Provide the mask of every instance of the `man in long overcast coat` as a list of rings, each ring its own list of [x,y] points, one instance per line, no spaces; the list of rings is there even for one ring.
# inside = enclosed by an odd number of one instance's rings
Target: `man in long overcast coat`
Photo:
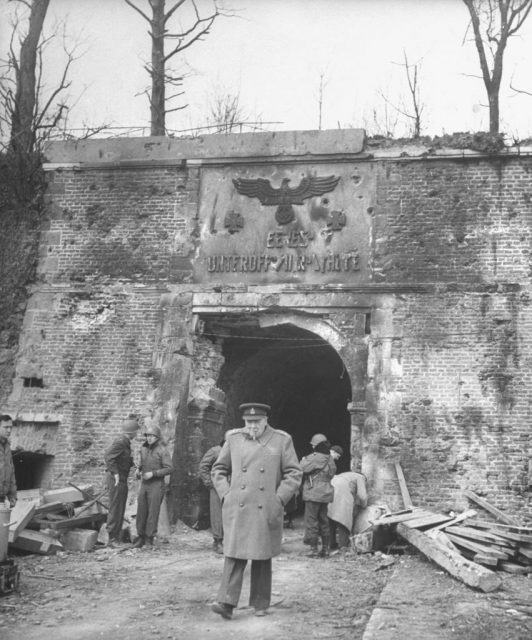
[[[228,620],[232,617],[233,608],[238,604],[246,563],[251,560],[250,606],[254,607],[256,615],[265,615],[271,600],[271,559],[280,553],[281,547],[284,513],[284,506],[298,490],[301,482],[302,473],[290,434],[270,427],[267,417],[270,407],[263,404],[247,403],[240,406],[245,424],[244,428],[231,430],[226,435],[226,441],[212,469],[213,483],[222,501],[225,564],[216,602],[212,606],[212,610]]]

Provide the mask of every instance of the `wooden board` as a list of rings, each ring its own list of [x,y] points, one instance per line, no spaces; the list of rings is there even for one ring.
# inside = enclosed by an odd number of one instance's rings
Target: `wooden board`
[[[481,531],[477,530],[472,527],[462,526],[449,526],[444,529],[448,533],[454,533],[457,535],[486,543],[514,549],[518,546],[516,543],[498,536],[487,531]]]
[[[452,518],[451,522],[444,522],[437,525],[430,530],[436,530],[446,528],[446,527],[462,521],[469,518],[476,516],[477,512],[474,510],[466,510],[466,511]]]
[[[465,496],[477,504],[496,517],[500,521],[507,524],[515,526],[519,524],[515,519],[505,514],[493,505],[486,500],[478,496],[473,492],[465,489],[464,494]]]
[[[469,539],[465,538],[446,532],[451,541],[458,546],[462,547],[471,551],[503,560],[508,560],[512,554],[507,553],[498,549],[475,542],[474,542]]]
[[[479,553],[476,553],[473,557],[474,562],[484,565],[490,566],[497,567],[499,560],[491,556]]]
[[[26,501],[17,501],[14,508],[11,510],[10,519],[11,523],[9,530],[8,541],[11,543],[15,541],[20,532],[26,528],[26,526],[32,518],[35,512],[36,502]]]
[[[11,545],[14,548],[43,555],[52,555],[63,548],[60,542],[54,538],[42,532],[25,529],[20,532],[16,539]]]
[[[82,528],[88,525],[99,525],[107,519],[107,514],[92,514],[87,516],[82,516],[74,518],[69,518],[47,523],[50,528],[56,530],[66,530],[74,528]]]
[[[391,514],[386,516],[382,516],[378,519],[372,522],[372,524],[377,525],[384,525],[395,524],[413,519],[414,519],[431,515],[435,515],[433,513],[419,509],[415,509],[411,511],[401,512],[397,514]]]
[[[532,572],[532,566],[527,566],[519,565],[514,563],[506,562],[501,562],[499,565],[500,568],[505,571],[511,573],[523,574],[527,574]]]
[[[492,591],[500,587],[502,583],[501,577],[492,571],[465,558],[460,554],[450,549],[419,530],[409,528],[403,523],[397,524],[397,530],[400,535],[418,549],[425,555],[443,568],[454,577],[460,580],[469,586],[488,592]]]
[[[399,462],[395,462],[395,467],[399,484],[404,505],[407,509],[413,506],[413,505],[406,483],[406,482],[402,468]]]
[[[77,489],[73,487],[66,487],[46,491],[43,495],[43,502],[47,503],[52,502],[62,502],[66,503],[83,502],[85,499],[84,493],[89,493],[93,490],[91,485],[84,485]]]
[[[431,514],[417,518],[410,519],[405,522],[406,525],[413,528],[421,528],[428,527],[442,523],[448,523],[452,518],[449,516],[438,514]]]
[[[66,509],[65,503],[57,501],[58,502],[52,502],[40,505],[35,507],[35,518],[49,513],[56,513],[67,510]]]

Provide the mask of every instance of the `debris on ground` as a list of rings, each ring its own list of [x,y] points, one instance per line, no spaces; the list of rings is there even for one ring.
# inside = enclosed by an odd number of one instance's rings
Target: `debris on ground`
[[[441,514],[422,508],[413,506],[405,499],[407,507],[403,510],[384,514],[373,522],[373,534],[381,528],[388,532],[393,531],[443,568],[454,577],[469,585],[488,593],[500,587],[502,579],[494,571],[524,574],[532,573],[532,527],[523,526],[515,519],[503,513],[489,502],[470,491],[465,491],[466,497],[489,513],[496,521],[489,521],[478,518],[477,511],[471,509],[459,514]],[[408,495],[406,485],[403,483],[403,499]]]
[[[52,555],[62,550],[89,551],[94,548],[97,540],[98,530],[107,517],[107,506],[100,501],[105,491],[96,496],[92,486],[86,485],[78,487],[70,483],[69,486],[46,491],[32,490],[18,492],[18,501],[11,513],[11,521],[9,529],[9,547],[16,550],[43,555]]]

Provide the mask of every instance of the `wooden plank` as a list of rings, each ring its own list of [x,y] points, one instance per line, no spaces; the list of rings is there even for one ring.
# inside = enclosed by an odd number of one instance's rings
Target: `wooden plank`
[[[90,514],[90,515],[72,518],[64,519],[60,521],[53,522],[49,522],[48,525],[51,529],[58,530],[66,530],[74,528],[82,528],[87,525],[95,525],[100,524],[107,519],[107,514]]]
[[[493,528],[498,529],[512,533],[524,535],[532,536],[532,528],[528,527],[511,525],[495,522],[479,521],[475,521],[472,523],[475,527],[491,529]]]
[[[65,487],[46,491],[43,495],[43,500],[45,503],[54,502],[62,502],[66,503],[83,502],[85,499],[83,494],[93,489],[91,485],[84,485],[78,488],[70,487]]]
[[[506,560],[510,558],[512,554],[510,554],[490,546],[486,546],[463,537],[446,532],[451,541],[458,546],[460,546],[470,550],[476,553],[480,553],[484,555],[488,555],[499,559]]]
[[[500,587],[502,582],[501,578],[492,571],[467,559],[421,531],[407,527],[404,523],[399,523],[396,528],[399,534],[429,558],[435,562],[453,576],[468,585],[486,592],[492,591]]]
[[[454,533],[474,540],[478,540],[489,544],[492,543],[496,545],[509,548],[514,550],[518,547],[516,543],[493,534],[486,531],[479,531],[471,527],[463,526],[450,526],[444,529],[448,533]]]
[[[408,489],[402,468],[399,462],[395,462],[395,467],[399,484],[400,489],[403,501],[405,507],[408,508],[412,507],[413,505]]]
[[[43,504],[35,507],[35,518],[49,513],[56,513],[67,510],[66,509],[65,503],[59,501],[53,502]]]
[[[410,519],[405,522],[406,525],[413,528],[421,528],[448,522],[452,519],[452,517],[439,514],[429,514],[431,515],[420,517],[421,518]]]
[[[16,539],[11,545],[14,548],[43,555],[52,555],[63,548],[60,542],[54,538],[42,532],[25,529],[20,532]]]
[[[486,500],[478,496],[473,492],[468,490],[464,490],[464,495],[471,500],[483,508],[497,518],[498,520],[510,525],[518,526],[519,524],[515,519],[505,514],[493,505]]]
[[[37,503],[29,501],[17,501],[14,508],[11,510],[10,519],[12,523],[9,528],[8,540],[10,543],[14,542],[21,531],[25,529],[27,525],[34,515],[36,504]]]
[[[474,562],[484,565],[497,567],[499,561],[498,559],[488,555],[479,553],[476,553],[473,557]]]
[[[17,502],[23,501],[27,501],[34,502],[40,504],[42,499],[42,493],[41,489],[31,489],[27,490],[17,490]]]
[[[442,529],[446,527],[462,521],[468,518],[473,517],[477,515],[477,511],[473,510],[467,510],[462,513],[452,518],[451,522],[444,522],[437,525],[430,530],[435,530]]]
[[[532,544],[532,536],[514,532],[508,529],[504,529],[497,527],[477,527],[475,523],[470,524],[476,529],[484,531],[505,539],[509,541],[517,543]]]
[[[415,509],[413,511],[387,517],[382,516],[378,519],[372,522],[372,524],[377,525],[384,525],[395,524],[424,516],[433,515],[431,512],[425,511],[421,509]]]
[[[518,547],[518,552],[526,558],[530,560],[532,560],[532,549],[522,545]]]
[[[502,570],[510,573],[519,574],[527,574],[532,572],[532,566],[527,566],[519,565],[514,563],[506,562],[502,562],[498,565]]]

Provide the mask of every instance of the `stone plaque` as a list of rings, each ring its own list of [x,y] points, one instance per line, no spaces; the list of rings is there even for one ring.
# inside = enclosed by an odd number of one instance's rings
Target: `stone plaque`
[[[374,204],[375,187],[370,165],[356,166],[350,163],[329,163],[316,165],[233,165],[225,168],[203,167],[202,172],[200,202],[200,250],[195,262],[195,281],[207,283],[248,283],[253,284],[298,283],[319,284],[364,282],[368,277],[368,252],[370,236],[370,211]]]

